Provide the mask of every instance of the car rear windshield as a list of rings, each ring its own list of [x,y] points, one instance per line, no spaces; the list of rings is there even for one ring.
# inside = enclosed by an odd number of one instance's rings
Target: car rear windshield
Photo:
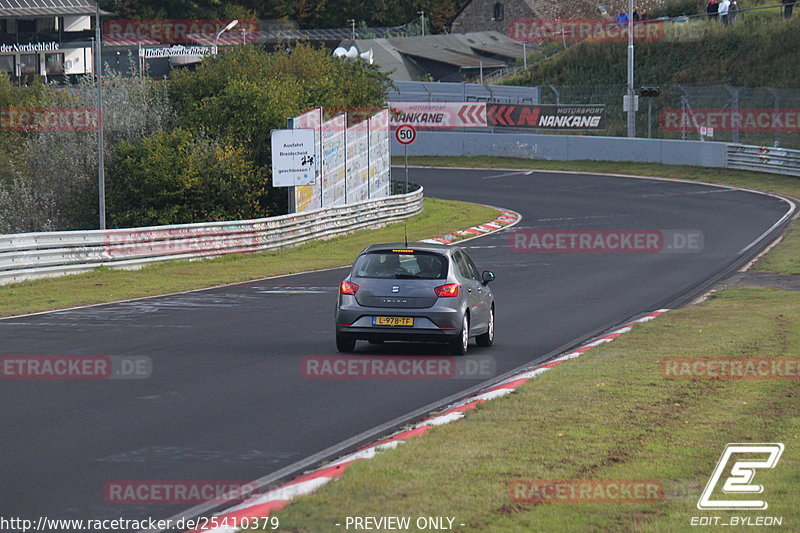
[[[354,277],[388,279],[446,279],[448,272],[448,258],[440,254],[419,251],[404,253],[385,251],[362,254],[357,260],[354,266],[353,273]]]

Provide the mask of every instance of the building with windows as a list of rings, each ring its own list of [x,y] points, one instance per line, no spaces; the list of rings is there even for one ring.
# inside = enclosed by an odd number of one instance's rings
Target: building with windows
[[[93,22],[96,6],[91,0],[0,0],[0,70],[18,81],[27,80],[39,75],[49,80],[65,79],[69,75],[79,75],[93,72]]]

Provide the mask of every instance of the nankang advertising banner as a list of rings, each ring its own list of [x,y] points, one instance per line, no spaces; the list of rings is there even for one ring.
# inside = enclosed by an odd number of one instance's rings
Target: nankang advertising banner
[[[389,102],[390,110],[390,126],[393,130],[400,125],[406,124],[422,130],[444,129],[460,127],[486,127],[486,104],[481,102]]]
[[[606,130],[606,110],[605,105],[538,105],[504,104],[488,103],[487,108],[487,117],[489,126],[499,126],[521,128],[546,129],[567,131],[590,130]]]

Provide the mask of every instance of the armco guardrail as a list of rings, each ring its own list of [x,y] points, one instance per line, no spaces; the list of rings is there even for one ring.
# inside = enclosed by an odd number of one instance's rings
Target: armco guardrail
[[[371,226],[381,225],[413,216],[422,210],[423,188],[419,187],[412,192],[342,206],[318,209],[306,212],[245,221],[203,223],[124,229],[14,234],[0,236],[0,285],[30,279],[91,271],[101,265],[115,268],[137,268],[146,264],[165,260],[203,258],[238,252],[253,252],[280,248],[300,244],[311,240],[327,238]]]
[[[739,169],[787,175],[800,177],[800,151],[775,147],[764,147],[706,141],[693,141],[577,135],[548,135],[516,132],[500,135],[484,132],[436,131],[419,131],[415,142],[408,147],[408,154],[414,156],[496,156],[561,161],[581,160],[624,161]],[[392,138],[392,154],[398,155],[403,153],[402,146]]]
[[[590,136],[586,135],[550,135],[527,133],[509,133],[500,135],[484,132],[419,131],[415,142],[408,147],[408,154],[414,156],[499,156],[560,161],[579,160],[631,161],[683,165],[693,165],[725,168],[726,164],[726,143],[656,139]],[[391,147],[393,155],[403,154],[402,147],[393,137]]]
[[[750,170],[795,176],[800,176],[800,150],[794,150],[776,147],[742,145],[738,144],[729,144],[727,148],[727,168]]]

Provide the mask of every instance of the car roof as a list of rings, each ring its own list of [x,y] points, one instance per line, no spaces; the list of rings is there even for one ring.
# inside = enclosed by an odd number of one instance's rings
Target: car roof
[[[391,243],[374,244],[369,246],[362,251],[362,253],[366,253],[396,249],[411,249],[417,251],[431,252],[449,254],[452,250],[459,249],[449,245],[417,242],[406,243],[402,242],[397,242]]]

